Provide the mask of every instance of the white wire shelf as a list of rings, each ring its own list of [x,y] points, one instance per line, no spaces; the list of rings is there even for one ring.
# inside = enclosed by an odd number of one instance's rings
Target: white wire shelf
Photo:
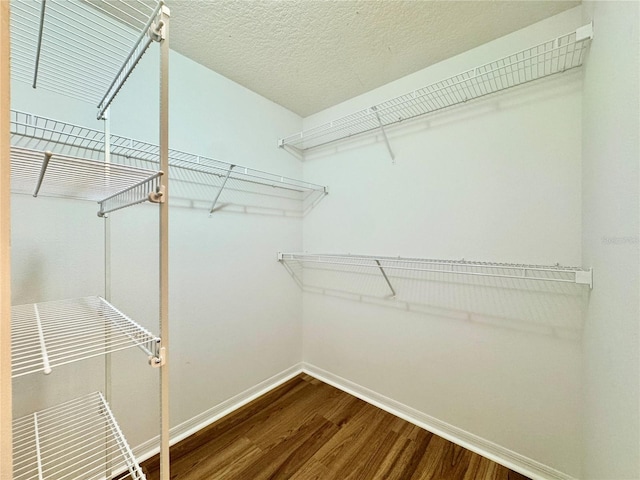
[[[416,272],[426,272],[447,275],[457,275],[477,277],[490,277],[533,281],[584,284],[592,288],[593,284],[592,276],[592,269],[584,269],[580,267],[566,267],[558,265],[548,266],[504,263],[476,262],[461,260],[445,260],[361,255],[332,254],[278,253],[279,262],[298,262],[303,265],[336,265],[344,267],[363,267],[381,273],[393,296],[397,294],[390,280],[391,277],[401,277]]]
[[[50,373],[52,368],[94,357],[138,346],[150,358],[159,360],[160,354],[159,349],[160,339],[138,324],[101,297],[85,297],[83,298],[12,306],[12,378],[39,372]]]
[[[16,193],[31,193],[34,197],[38,195],[92,200],[99,203],[99,216],[130,206],[148,201],[159,201],[155,195],[160,191],[160,178],[163,173],[151,170],[59,154],[48,151],[36,150],[18,147],[11,147],[11,190]]]
[[[102,118],[104,113],[152,42],[161,39],[163,32],[157,21],[163,2],[156,0],[13,0],[11,11],[11,37],[12,49],[11,72],[14,79],[31,83],[34,88],[40,87],[93,103],[98,106],[98,118]]]
[[[211,214],[215,210],[223,190],[239,192],[250,190],[253,194],[261,195],[260,201],[264,202],[266,196],[275,197],[281,202],[295,202],[303,213],[313,207],[328,191],[328,187],[279,175],[177,150],[169,150],[170,176],[172,183],[172,198],[196,199],[205,203]],[[11,144],[17,146],[53,150],[100,160],[104,160],[104,148],[105,136],[104,132],[23,112],[11,110]],[[111,158],[119,164],[128,164],[137,168],[157,169],[159,152],[158,146],[145,142],[111,134],[109,137]],[[274,190],[280,193],[274,195]]]
[[[32,414],[13,421],[13,456],[15,480],[100,480],[106,477],[107,472],[127,472],[125,476],[118,478],[129,478],[133,480],[142,480],[146,478],[125,439],[102,393],[97,392]]]
[[[573,32],[451,77],[329,122],[286,137],[279,140],[279,147],[293,147],[302,151],[352,136],[378,129],[433,112],[569,70],[581,66],[588,46],[592,37],[592,29],[590,24]]]

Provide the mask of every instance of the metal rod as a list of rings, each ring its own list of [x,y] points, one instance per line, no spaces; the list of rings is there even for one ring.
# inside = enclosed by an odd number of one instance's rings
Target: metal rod
[[[230,166],[222,183],[212,203],[209,214],[213,214],[215,207],[222,192],[228,180],[232,170],[235,166],[236,165],[230,165]]]
[[[49,361],[43,329],[39,311],[37,304],[33,304],[34,311],[38,333],[39,340],[43,366],[43,372],[47,375],[51,373],[51,369]]]
[[[111,220],[108,216],[103,215],[104,221],[104,291],[106,301],[111,301],[111,228],[110,224]],[[107,402],[111,402],[112,398],[112,355],[107,349],[104,364],[104,381],[105,395]],[[110,124],[109,109],[105,113],[103,122],[104,128],[104,160],[107,165],[111,163],[110,146]],[[108,438],[105,438],[105,478],[111,478],[113,473],[113,459],[108,450]],[[104,327],[104,333],[105,349],[106,349],[109,337],[110,329],[106,321]]]
[[[38,181],[33,196],[37,197],[42,184],[43,179],[47,169],[48,165],[53,153],[47,150],[44,154],[44,159],[41,168]]]
[[[45,15],[46,4],[46,0],[42,0],[41,7],[41,11],[39,28],[37,48],[36,53],[34,73],[32,88],[36,88],[40,57],[41,51],[43,31]]]
[[[42,465],[41,451],[40,446],[40,438],[39,433],[37,413],[33,413],[34,432],[35,440],[36,454],[38,474],[39,480],[44,480]]]
[[[383,268],[378,260],[376,259],[375,261],[379,268],[384,278],[392,293],[392,297],[396,298],[396,292],[392,285],[391,284]]]
[[[377,107],[374,106],[370,108],[374,113],[377,119],[379,124],[380,130],[382,133],[386,146],[391,158],[393,163],[395,163],[395,157],[392,150],[387,136],[383,125],[377,110]]]

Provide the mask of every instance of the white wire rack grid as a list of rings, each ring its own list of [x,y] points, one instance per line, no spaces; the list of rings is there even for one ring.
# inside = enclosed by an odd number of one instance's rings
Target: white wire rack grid
[[[12,374],[14,378],[37,372],[50,373],[52,368],[94,357],[138,346],[149,357],[157,358],[160,339],[134,321],[101,297],[96,296],[65,300],[12,306]]]
[[[101,118],[153,40],[149,32],[164,2],[155,0],[39,0],[13,0],[10,25],[12,48],[11,72],[14,79],[92,103],[98,106],[98,118]]]
[[[388,282],[388,277],[401,277],[409,275],[415,272],[428,272],[437,274],[503,278],[521,280],[583,284],[592,287],[592,270],[579,267],[568,267],[557,265],[550,266],[519,264],[483,262],[477,262],[461,260],[444,260],[362,255],[321,254],[291,253],[280,253],[277,258],[281,261],[296,261],[304,264],[325,265],[336,265],[344,267],[365,267],[381,273]]]
[[[327,187],[279,175],[177,150],[169,150],[172,186],[172,198],[196,199],[203,202],[210,210],[214,210],[216,198],[224,187],[226,198],[249,193],[253,195],[256,204],[279,204],[288,209],[305,213],[311,208],[328,192]],[[11,110],[11,145],[50,150],[100,160],[104,159],[104,132],[19,111]],[[157,169],[159,151],[157,145],[111,134],[110,139],[111,158],[120,164],[128,164],[137,168]],[[246,198],[237,200],[246,202]]]
[[[12,191],[18,193],[31,193],[34,197],[38,195],[93,200],[100,204],[98,215],[102,216],[113,211],[149,200],[149,194],[156,192],[160,184],[161,172],[94,160],[17,147],[11,147],[11,181]]]
[[[446,108],[581,66],[591,39],[591,30],[589,25],[582,29],[535,46],[451,77],[319,126],[291,135],[279,140],[279,147],[291,146],[301,150],[308,149],[394,124]]]
[[[13,456],[15,480],[95,480],[104,479],[107,471],[122,472],[127,474],[118,478],[129,478],[133,480],[142,480],[146,478],[125,439],[106,401],[101,393],[97,392],[15,420],[13,424]]]

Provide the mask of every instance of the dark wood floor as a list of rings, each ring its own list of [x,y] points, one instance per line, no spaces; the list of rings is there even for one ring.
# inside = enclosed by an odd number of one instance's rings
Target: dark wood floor
[[[398,480],[527,480],[523,476],[443,439],[307,375],[302,374],[172,447],[171,452],[171,478],[182,480],[264,480],[268,479],[315,480],[367,480],[371,479]],[[158,460],[156,456],[142,464],[149,480],[158,480]]]

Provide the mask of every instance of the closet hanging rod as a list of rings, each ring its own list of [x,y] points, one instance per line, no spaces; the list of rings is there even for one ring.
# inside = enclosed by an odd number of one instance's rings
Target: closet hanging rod
[[[278,141],[279,148],[292,147],[302,151],[381,128],[398,123],[416,117],[424,115],[491,94],[572,69],[582,65],[586,50],[593,36],[592,24],[587,24],[573,32],[542,43],[437,82],[320,125],[283,138]]]
[[[42,480],[67,479],[99,480],[105,476],[105,460],[109,458],[109,464],[113,472],[118,474],[127,473],[126,477],[135,480],[145,480],[145,476],[126,440],[106,400],[99,391],[17,419],[13,421],[13,446],[14,480]]]
[[[290,261],[297,261],[302,263],[325,264],[353,267],[362,267],[379,269],[383,267],[386,271],[409,272],[420,272],[485,277],[507,278],[512,279],[581,284],[593,287],[593,269],[584,269],[580,267],[568,267],[557,265],[548,266],[536,265],[485,262],[474,262],[462,260],[443,260],[363,255],[332,254],[278,253],[279,262]]]

